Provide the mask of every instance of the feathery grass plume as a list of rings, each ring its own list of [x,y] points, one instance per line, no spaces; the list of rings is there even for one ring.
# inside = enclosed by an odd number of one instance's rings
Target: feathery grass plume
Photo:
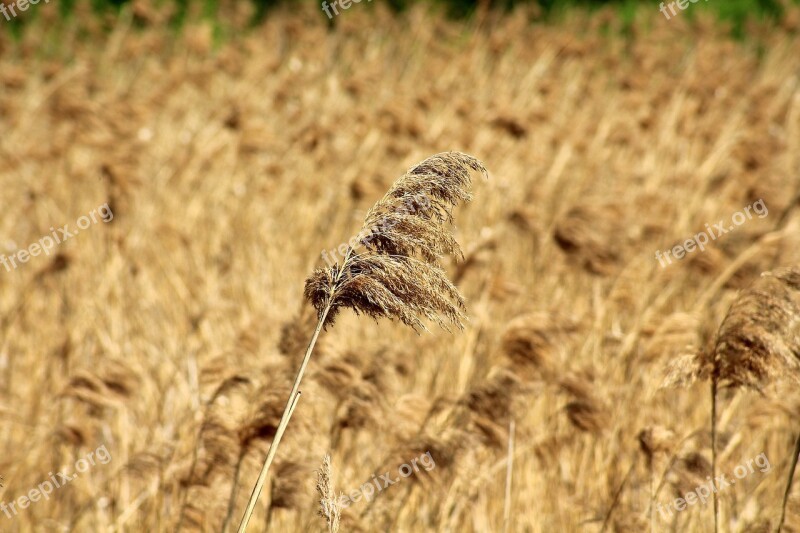
[[[800,381],[800,267],[788,267],[769,272],[762,273],[761,278],[741,292],[730,308],[719,329],[712,353],[700,353],[701,363],[711,367],[711,418],[712,476],[716,476],[717,404],[717,392],[720,387],[745,387],[757,389],[782,376],[787,376]],[[719,504],[717,494],[714,493],[715,532],[718,531]],[[788,498],[794,471],[792,467],[786,494]],[[782,526],[786,502],[785,497],[778,531]]]
[[[360,380],[348,391],[348,396],[339,406],[336,413],[335,432],[346,428],[359,429],[367,427],[381,428],[385,419],[386,400],[380,389],[368,381]]]
[[[578,322],[568,317],[553,313],[542,311],[523,314],[511,320],[502,335],[501,346],[502,351],[510,360],[516,372],[521,375],[533,377],[538,380],[553,381],[557,376],[562,363],[558,359],[558,347],[566,345],[570,335],[580,329]]]
[[[708,480],[712,470],[712,466],[704,455],[695,451],[689,451],[678,456],[673,467],[667,476],[667,480],[672,488],[672,493],[675,497],[679,497],[688,493]]]
[[[120,407],[134,396],[135,392],[141,389],[142,379],[138,371],[126,362],[120,359],[113,358],[103,360],[92,369],[78,369],[73,373],[67,386],[59,393],[63,397],[71,397],[92,409],[96,410],[106,407]],[[93,416],[98,416],[101,411],[97,411]]]
[[[582,401],[572,401],[565,406],[565,410],[572,425],[581,431],[598,434],[607,429],[611,424],[611,415],[607,408],[600,402]]]
[[[743,291],[732,305],[719,330],[714,356],[715,375],[721,385],[740,386],[756,388],[780,376],[788,376],[800,381],[800,268],[785,268],[772,272],[763,273],[760,279],[749,288]]]
[[[348,248],[343,263],[316,270],[306,282],[305,295],[317,310],[320,317],[326,315],[325,325],[332,324],[340,309],[348,308],[375,318],[382,317],[395,318],[415,329],[425,329],[421,317],[433,320],[447,330],[447,321],[461,328],[464,318],[464,300],[437,262],[444,255],[462,256],[461,249],[447,227],[452,221],[452,210],[458,203],[470,201],[471,170],[486,174],[486,170],[476,158],[456,152],[435,155],[412,168],[392,185],[387,194],[370,209],[360,232],[351,243],[363,246],[365,251],[357,255],[352,246]]]
[[[323,461],[322,466],[318,473],[318,480],[316,486],[317,491],[320,497],[320,507],[318,514],[325,519],[327,524],[329,533],[334,533],[338,532],[339,528],[341,509],[333,487],[331,467],[331,460],[329,455],[325,455]]]
[[[553,368],[557,366],[553,360],[554,352],[550,337],[551,328],[547,325],[543,327],[539,326],[550,317],[544,316],[523,315],[512,320],[504,331],[502,339],[502,350],[516,366],[538,370],[542,375],[547,376],[551,375]]]
[[[563,377],[558,380],[557,385],[560,391],[572,397],[571,401],[565,405],[564,410],[571,424],[580,431],[597,434],[601,433],[610,427],[613,418],[611,408],[607,400],[603,399],[602,394],[598,389],[595,374],[593,368],[584,368],[577,371],[567,371]]]
[[[575,401],[592,403],[594,400],[594,385],[597,381],[593,369],[589,368],[584,368],[577,371],[569,371],[565,372],[564,376],[558,380],[558,386],[561,391],[572,396]]]
[[[508,440],[507,427],[512,418],[515,395],[519,390],[520,381],[512,370],[502,367],[493,367],[486,378],[469,389],[460,400],[467,409],[470,421],[469,430],[474,428],[481,439],[485,444],[501,449],[505,447]]]
[[[592,274],[605,275],[611,274],[622,260],[623,252],[621,243],[625,241],[624,224],[624,214],[620,206],[613,204],[605,204],[599,205],[586,203],[573,207],[557,220],[553,233],[553,238],[557,245],[567,254],[573,257],[580,266]]]
[[[386,398],[391,395],[392,387],[376,368],[364,368],[372,354],[365,357],[359,354],[345,352],[342,357],[324,366],[322,370],[312,375],[312,379],[324,387],[335,399],[335,413],[331,429],[331,440],[333,447],[337,445],[344,429],[359,430],[369,427],[376,429],[385,429],[389,406]],[[389,358],[380,358],[382,366],[392,366],[386,364]],[[386,371],[382,367],[379,371]]]
[[[272,480],[271,495],[269,504],[270,512],[275,509],[298,509],[304,506],[306,502],[304,499],[304,488],[306,484],[308,471],[308,465],[293,461],[277,461],[275,468],[276,474]],[[271,522],[267,520],[268,525]]]
[[[398,320],[416,330],[425,329],[422,319],[434,321],[446,330],[449,322],[462,329],[466,317],[464,299],[437,261],[444,255],[462,256],[461,249],[449,230],[453,220],[452,209],[460,203],[471,200],[470,188],[473,171],[488,176],[482,163],[471,156],[456,151],[434,155],[408,170],[368,212],[362,229],[348,244],[342,263],[318,269],[306,280],[304,294],[318,312],[318,322],[298,371],[283,414],[238,530],[244,533],[264,484],[297,398],[300,384],[321,330],[332,324],[341,309],[348,308],[375,318],[384,317]]]

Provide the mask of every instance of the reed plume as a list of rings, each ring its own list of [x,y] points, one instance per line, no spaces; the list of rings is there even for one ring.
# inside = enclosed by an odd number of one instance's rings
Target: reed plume
[[[711,421],[712,451],[712,476],[716,476],[717,404],[716,395],[720,387],[738,388],[742,387],[758,389],[778,378],[787,377],[800,381],[800,267],[790,267],[762,273],[761,278],[741,292],[730,308],[719,329],[712,353],[713,359],[705,364],[711,367],[711,385],[712,407]],[[786,503],[791,487],[796,460],[791,467],[778,528],[779,532],[784,521]],[[714,498],[715,532],[718,528],[719,504],[716,492]],[[800,446],[800,435],[796,443],[795,460]]]
[[[452,209],[460,202],[470,201],[471,170],[479,171],[485,175],[486,171],[479,161],[465,154],[450,152],[436,155],[415,166],[393,184],[389,191],[368,212],[362,229],[348,246],[343,263],[318,269],[306,280],[305,296],[317,310],[318,316],[326,326],[332,324],[341,308],[349,308],[374,318],[384,317],[397,319],[415,329],[425,329],[422,318],[433,320],[446,330],[448,321],[461,329],[465,318],[463,298],[437,261],[445,254],[462,258],[461,249],[447,227],[452,221]],[[356,253],[355,248],[363,245],[364,253]]]
[[[345,307],[377,319],[381,317],[396,319],[418,331],[425,328],[424,319],[432,321],[448,331],[448,323],[462,329],[466,319],[464,299],[438,262],[445,255],[462,258],[461,249],[450,231],[453,220],[452,210],[457,205],[471,200],[470,188],[473,171],[488,175],[480,160],[455,151],[434,155],[408,170],[368,212],[362,230],[348,243],[342,263],[315,270],[306,281],[304,294],[317,311],[318,322],[298,372],[284,412],[239,528],[239,533],[244,533],[289,420],[299,392],[299,386],[322,328],[333,325],[337,314]]]
[[[331,459],[329,455],[324,455],[322,466],[318,473],[318,479],[316,487],[320,500],[320,508],[318,511],[319,516],[325,519],[329,533],[337,533],[339,529],[341,510],[341,506],[336,496],[333,486],[331,466]]]
[[[733,304],[719,329],[714,358],[715,375],[720,383],[736,387],[758,388],[781,376],[788,376],[800,381],[800,268],[785,268],[770,272],[763,273],[760,279],[749,288],[742,292]]]

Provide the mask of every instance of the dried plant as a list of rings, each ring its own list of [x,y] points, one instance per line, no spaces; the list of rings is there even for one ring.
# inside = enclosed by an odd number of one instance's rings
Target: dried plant
[[[533,376],[538,380],[551,381],[556,378],[562,365],[558,358],[558,347],[565,345],[569,335],[581,329],[578,322],[568,317],[553,313],[543,311],[519,315],[508,323],[502,337],[502,351],[510,360],[515,371],[520,375]]]
[[[655,530],[653,519],[653,508],[655,504],[654,466],[657,455],[670,455],[675,445],[675,434],[670,430],[661,426],[655,425],[646,427],[639,432],[637,436],[640,448],[645,457],[649,480],[649,501],[647,514],[651,532]]]
[[[433,11],[397,16],[387,10],[349,10],[332,33],[309,21],[309,10],[278,10],[253,27],[253,2],[228,3],[218,14],[221,27],[233,29],[220,42],[204,11],[158,0],[135,0],[117,16],[92,16],[91,2],[74,2],[76,11],[62,28],[58,9],[45,5],[18,15],[20,33],[0,31],[0,197],[0,254],[28,245],[97,204],[109,201],[116,221],[9,271],[0,263],[0,411],[4,441],[0,501],[18,487],[31,487],[105,441],[115,461],[12,518],[9,530],[38,531],[69,523],[75,530],[219,531],[228,503],[234,501],[229,532],[236,530],[277,428],[319,316],[300,293],[320,251],[358,234],[367,211],[410,166],[452,146],[492,160],[492,198],[474,184],[472,205],[453,209],[464,260],[442,259],[449,278],[468,299],[469,333],[414,336],[407,328],[381,320],[378,328],[342,308],[332,334],[320,333],[300,388],[303,393],[274,459],[247,531],[323,530],[314,484],[326,447],[337,458],[336,489],[359,488],[387,454],[404,463],[434,440],[437,468],[342,510],[340,531],[501,530],[508,410],[497,420],[486,409],[504,405],[491,397],[465,401],[488,381],[489,369],[506,366],[521,380],[510,395],[517,429],[510,529],[598,530],[630,463],[637,464],[607,524],[608,531],[646,532],[647,488],[646,454],[655,453],[654,480],[664,504],[705,482],[711,468],[708,400],[717,330],[735,296],[767,270],[800,263],[800,108],[796,46],[800,4],[783,1],[779,21],[755,20],[740,28],[764,46],[739,47],[709,15],[657,24],[645,12],[623,27],[618,11],[582,12],[529,29],[543,14],[537,1],[508,16],[481,13],[481,23],[466,27]],[[778,474],[755,475],[720,494],[720,521],[740,531],[775,531],[790,465],[786,459],[800,428],[800,397],[792,387],[763,386],[769,405],[750,392],[720,389],[717,446],[720,475],[746,456],[765,450]],[[653,531],[710,531],[713,504],[664,517],[655,509]],[[566,404],[579,424],[597,398],[606,401],[613,425],[599,438],[573,427]],[[662,268],[653,255],[705,228],[710,242]],[[760,199],[770,208],[723,235],[711,225]],[[657,368],[674,360],[675,376],[704,382],[680,392],[657,391]],[[649,435],[640,452],[637,431],[658,423],[676,432],[677,447],[663,452]],[[800,530],[800,480],[792,487],[783,530]],[[668,466],[692,451],[707,458],[706,466],[674,485],[689,465]],[[142,474],[140,456],[155,449],[167,460]],[[47,32],[71,38],[41,54]],[[705,348],[708,356],[702,368],[683,355]],[[455,444],[462,447],[449,467],[439,455]],[[130,377],[108,365],[118,360],[131,365]],[[177,40],[164,16],[185,26]]]
[[[623,257],[620,243],[623,239],[624,215],[618,205],[597,205],[589,203],[573,207],[562,217],[557,222],[553,232],[553,239],[563,251],[574,258],[574,262],[593,274],[606,275],[611,273]]]
[[[322,466],[318,473],[318,479],[316,489],[320,498],[320,504],[319,515],[325,519],[327,524],[329,533],[336,533],[339,529],[341,508],[335,493],[333,486],[331,467],[331,460],[329,455],[325,455]]]
[[[720,387],[745,387],[758,389],[779,377],[789,377],[800,381],[800,268],[788,267],[765,273],[748,288],[741,292],[730,308],[719,329],[712,354],[700,354],[701,364],[712,369],[710,374],[712,407],[711,418],[712,476],[716,476],[717,406],[717,392]],[[786,504],[794,473],[793,463],[783,504],[781,519],[778,528],[780,531],[784,518]],[[718,531],[719,502],[715,491],[714,499],[715,531]],[[800,448],[800,436],[796,446]]]
[[[503,532],[507,533],[511,520],[512,479],[514,456],[514,445],[515,423],[513,419],[509,422],[508,439],[507,464],[506,474],[505,491],[504,495]]]
[[[305,487],[309,470],[307,461],[301,462],[287,460],[275,462],[274,475],[271,480],[269,505],[264,523],[269,527],[272,522],[275,509],[304,509],[306,502],[304,498],[306,494]]]
[[[607,408],[601,402],[579,401],[574,401],[567,404],[565,408],[568,418],[573,426],[581,431],[598,434],[607,429],[611,424],[611,417]]]
[[[773,272],[764,273],[758,281],[741,293],[731,307],[720,328],[715,348],[714,375],[720,385],[741,386],[758,388],[780,376],[788,376],[800,381],[800,268],[784,268]]]
[[[447,227],[452,221],[452,210],[458,203],[470,201],[471,170],[487,173],[481,163],[472,156],[451,152],[436,155],[415,166],[394,183],[386,195],[370,209],[360,233],[350,242],[364,247],[364,253],[357,253],[352,246],[347,249],[343,263],[316,270],[306,281],[305,296],[317,309],[319,318],[327,325],[331,325],[341,308],[349,308],[375,318],[382,317],[394,318],[416,329],[424,329],[421,317],[433,320],[446,329],[449,322],[461,328],[464,318],[464,300],[438,263],[438,259],[445,255],[462,256],[461,249]]]
[[[317,310],[318,322],[297,375],[285,409],[239,528],[239,533],[245,531],[299,394],[299,386],[322,328],[330,326],[341,309],[349,308],[374,318],[384,317],[398,320],[416,330],[426,329],[422,319],[428,319],[448,330],[448,322],[462,329],[466,317],[464,299],[438,263],[443,255],[462,256],[461,249],[449,230],[453,220],[452,211],[457,204],[471,200],[470,188],[473,170],[488,175],[482,163],[469,155],[455,152],[434,155],[408,170],[368,212],[362,229],[347,247],[342,264],[317,269],[306,281],[304,295]]]

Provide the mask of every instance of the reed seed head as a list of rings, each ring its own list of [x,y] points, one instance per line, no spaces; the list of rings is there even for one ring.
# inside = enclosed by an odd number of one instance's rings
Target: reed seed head
[[[716,376],[721,382],[734,387],[743,386],[756,388],[776,378],[785,376],[800,380],[800,268],[792,267],[764,273],[752,286],[744,290],[733,303],[719,329],[714,354],[714,365]]]
[[[329,533],[336,533],[339,529],[341,510],[340,504],[335,494],[333,487],[331,464],[331,460],[329,455],[325,455],[323,461],[321,468],[318,472],[318,479],[316,487],[320,500],[320,504],[319,515],[325,519],[327,524]]]
[[[413,167],[393,184],[385,196],[370,209],[360,232],[353,242],[360,252],[349,246],[342,264],[337,263],[328,268],[319,268],[306,280],[305,295],[321,316],[327,308],[326,325],[331,325],[341,308],[349,308],[375,318],[383,317],[397,319],[416,330],[425,328],[422,319],[432,320],[446,330],[448,322],[461,328],[466,319],[464,299],[438,263],[445,254],[461,258],[462,252],[449,227],[453,221],[452,210],[457,204],[471,200],[470,188],[472,171],[479,171],[485,176],[487,171],[478,160],[465,154],[449,152],[435,155]]]

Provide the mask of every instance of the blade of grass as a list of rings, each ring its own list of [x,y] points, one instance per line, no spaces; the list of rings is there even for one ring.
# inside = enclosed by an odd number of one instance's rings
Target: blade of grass
[[[783,499],[782,505],[781,516],[776,531],[777,533],[781,532],[785,519],[785,513],[788,500],[790,495],[799,455],[800,455],[800,432],[798,434],[795,445],[790,469]]]
[[[300,367],[297,374],[282,417],[280,421],[263,466],[252,492],[246,509],[238,529],[238,533],[245,532],[267,477],[268,472],[276,454],[278,446],[290,419],[299,396],[299,387],[312,353],[331,306],[329,304],[320,315],[319,320]]]

